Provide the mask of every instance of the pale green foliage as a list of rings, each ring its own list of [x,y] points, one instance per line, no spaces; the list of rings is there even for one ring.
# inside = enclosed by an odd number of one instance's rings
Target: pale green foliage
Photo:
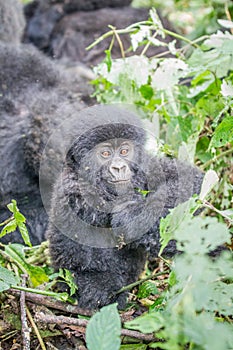
[[[222,166],[230,168],[233,144],[233,116],[233,35],[227,31],[218,31],[212,35],[199,38],[194,42],[164,29],[154,10],[150,10],[150,20],[133,25],[120,32],[131,36],[133,49],[142,47],[141,55],[124,58],[111,59],[111,49],[107,50],[106,59],[95,68],[96,79],[93,83],[96,88],[95,96],[100,103],[122,103],[133,104],[146,122],[146,127],[154,137],[156,146],[154,151],[176,156],[181,160],[192,163],[196,161],[205,169],[212,168],[222,175]],[[229,182],[229,175],[227,171],[220,180],[219,190],[216,194],[214,200],[220,210],[225,210],[231,205],[232,197],[232,186]],[[169,58],[159,57],[146,57],[147,49],[150,45],[159,46],[159,41],[174,57]],[[161,41],[158,35],[162,33],[174,36],[174,41],[168,44]],[[176,43],[177,38],[187,44],[178,50]],[[231,27],[232,22],[224,20],[219,22],[226,27]],[[223,150],[227,151],[226,156]]]
[[[139,286],[139,290],[137,296],[139,298],[145,298],[149,296],[150,295],[155,295],[159,293],[155,282],[153,281],[147,281],[145,282]]]
[[[121,323],[116,304],[111,304],[111,305],[104,307],[97,313],[93,316],[88,324],[86,332],[86,339],[88,350],[118,350],[120,347],[120,343]]]
[[[233,62],[233,36],[228,32],[219,32],[201,40],[201,46],[190,42],[184,49],[178,50],[173,43],[167,49],[176,56],[172,58],[146,57],[146,49],[142,50],[143,55],[112,60],[110,50],[105,61],[96,68],[97,78],[94,83],[98,100],[103,103],[118,102],[133,103],[144,117],[151,121],[151,129],[157,125],[156,135],[161,139],[157,142],[165,153],[177,153],[180,159],[193,161],[194,157],[205,167],[214,164],[221,174],[223,164],[216,160],[221,157],[221,147],[226,147],[226,153],[231,157],[232,138],[233,76],[232,72]],[[215,189],[218,177],[215,171],[211,170],[206,173],[201,192],[200,199],[193,198],[172,210],[169,215],[160,222],[161,254],[170,240],[176,239],[177,247],[182,253],[175,258],[169,278],[170,289],[158,298],[148,313],[127,323],[126,327],[146,333],[155,332],[157,338],[162,340],[149,345],[152,349],[181,350],[185,348],[200,350],[231,350],[233,342],[233,329],[227,318],[233,314],[233,261],[231,252],[224,252],[213,260],[208,254],[227,242],[230,243],[231,236],[227,226],[214,217],[192,217],[202,204],[207,205],[206,197],[211,190]],[[153,31],[161,32],[161,22],[156,23],[154,12],[150,12],[152,19],[140,29],[140,23],[132,35],[132,45],[134,50],[141,45],[158,45],[158,37],[153,42]],[[220,177],[222,207],[228,207],[232,198],[231,186]],[[147,297],[157,292],[149,283],[139,288],[139,297]],[[218,210],[212,207],[218,214],[223,216],[232,224],[231,211]],[[208,122],[208,136],[200,134]],[[183,86],[182,82],[188,82],[188,86]],[[188,48],[189,55],[184,55]],[[213,156],[218,156],[215,161]]]
[[[31,244],[27,228],[25,222],[26,224],[26,219],[23,214],[19,212],[19,210],[17,206],[17,202],[13,199],[10,204],[7,205],[9,211],[13,213],[13,217],[8,220],[8,223],[6,223],[1,231],[0,236],[0,238],[4,236],[9,233],[13,232],[18,228],[24,241],[27,245],[31,246]]]
[[[1,292],[8,289],[13,285],[16,285],[20,283],[20,279],[11,271],[1,266],[0,267],[0,292]]]
[[[178,248],[183,254],[177,256],[174,261],[172,273],[175,274],[175,281],[165,296],[166,304],[162,311],[153,310],[146,314],[126,324],[128,328],[138,330],[144,333],[156,332],[156,336],[166,341],[164,342],[156,342],[152,347],[169,350],[171,349],[182,350],[190,343],[193,349],[199,349],[230,350],[233,343],[233,337],[232,326],[226,322],[220,322],[215,319],[216,311],[221,315],[229,316],[233,314],[233,262],[232,255],[229,251],[224,253],[213,261],[206,253],[216,248],[230,238],[226,225],[217,222],[216,218],[208,218],[192,217],[188,212],[175,230],[172,237],[178,241]],[[178,216],[178,212],[173,212],[173,216]]]
[[[10,245],[6,245],[4,251],[4,255],[8,257],[8,259],[11,259],[18,267],[21,271],[29,276],[29,283],[33,286],[35,287],[43,283],[48,281],[48,278],[45,272],[42,267],[32,265],[27,263],[24,250],[24,246],[23,246],[19,244],[8,244]]]

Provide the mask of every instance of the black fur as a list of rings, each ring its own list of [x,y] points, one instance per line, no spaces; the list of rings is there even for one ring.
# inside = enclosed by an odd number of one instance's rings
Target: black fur
[[[20,42],[23,35],[25,23],[25,20],[22,9],[22,3],[18,1],[12,0],[0,0],[0,41],[6,42],[7,43],[11,42],[15,44],[19,43]]]
[[[125,306],[126,296],[113,294],[122,287],[136,280],[143,269],[149,249],[156,256],[160,248],[158,227],[160,218],[168,214],[170,208],[186,200],[195,193],[199,193],[203,175],[197,169],[172,159],[152,157],[145,150],[145,135],[140,127],[140,122],[130,112],[111,106],[96,107],[83,118],[77,119],[77,123],[73,128],[84,131],[82,136],[79,132],[68,153],[63,170],[55,186],[53,195],[49,229],[47,234],[50,242],[50,251],[55,268],[63,267],[71,270],[78,285],[78,302],[81,307],[97,308],[117,300],[120,309]],[[101,142],[119,137],[133,141],[135,145],[135,157],[130,165],[134,175],[132,181],[134,190],[121,194],[111,192],[103,183],[103,172],[97,170],[96,163],[92,151],[95,145]],[[175,253],[175,245],[172,241],[166,252],[170,256]],[[93,125],[92,129],[86,130],[82,128],[85,119],[85,125]],[[87,169],[86,181],[83,185],[83,169]],[[149,192],[146,197],[141,194],[138,188]],[[105,235],[103,228],[109,229]],[[111,210],[105,210],[108,204]]]
[[[20,209],[26,217],[31,237],[32,243],[37,244],[43,240],[47,221],[47,215],[42,204],[39,188],[38,171],[41,153],[53,126],[60,122],[72,112],[84,107],[77,94],[80,87],[68,79],[66,75],[62,73],[60,68],[31,45],[20,44],[20,37],[23,30],[23,17],[18,1],[13,0],[9,1],[0,0],[0,14],[11,13],[11,16],[3,17],[0,31],[2,42],[0,42],[0,155],[1,162],[0,171],[0,222],[8,218],[10,214],[6,206],[12,199],[16,199]],[[23,242],[17,232],[0,239],[4,242],[14,241]],[[16,29],[14,34],[10,31],[11,27]],[[12,22],[16,16],[18,21]]]

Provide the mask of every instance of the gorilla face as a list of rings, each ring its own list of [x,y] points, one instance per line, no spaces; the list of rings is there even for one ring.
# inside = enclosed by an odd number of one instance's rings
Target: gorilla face
[[[90,150],[83,153],[82,158],[77,171],[79,188],[82,196],[89,206],[102,209],[102,210],[110,212],[115,205],[120,202],[128,201],[133,195],[137,194],[136,188],[140,188],[145,189],[145,186],[142,186],[141,182],[145,180],[145,175],[140,168],[138,146],[135,141],[129,139],[119,138],[114,138],[99,143]]]
[[[134,173],[133,166],[133,162],[135,155],[135,146],[134,141],[120,138],[116,138],[99,143],[94,148],[87,152],[81,162],[81,165],[79,171],[79,179],[82,184],[86,183],[86,187],[93,186],[93,192],[100,196],[103,196],[107,199],[115,199],[112,197],[125,195],[131,193],[133,189],[133,177]]]
[[[129,164],[133,161],[134,155],[134,145],[132,141],[123,139],[114,139],[106,142],[102,142],[95,147],[93,151],[100,167],[102,174],[102,179],[106,184],[120,190],[124,188],[127,189],[132,179],[132,173]]]

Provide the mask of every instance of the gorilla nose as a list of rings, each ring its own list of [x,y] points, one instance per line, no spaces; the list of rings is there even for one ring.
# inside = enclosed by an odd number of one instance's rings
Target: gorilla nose
[[[114,179],[114,180],[121,181],[128,180],[128,176],[129,174],[127,165],[123,162],[114,162],[110,165],[109,170],[110,172]]]

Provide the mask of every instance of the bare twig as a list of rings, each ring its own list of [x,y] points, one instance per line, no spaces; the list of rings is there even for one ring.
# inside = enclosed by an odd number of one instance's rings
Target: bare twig
[[[225,10],[226,16],[229,21],[232,21],[231,15],[227,4],[227,0],[225,3]],[[230,28],[231,34],[233,34],[233,28]]]
[[[23,350],[30,350],[30,328],[28,327],[27,320],[26,312],[25,297],[25,292],[23,291],[21,291],[20,296],[20,301],[21,319],[22,329],[21,334],[22,336]],[[27,275],[23,274],[22,276],[21,274],[22,280],[22,287],[26,287],[26,283]]]
[[[28,308],[26,308],[27,315],[30,322],[38,339],[39,342],[42,350],[46,350],[46,348],[42,338],[38,329],[36,325]]]
[[[117,32],[116,28],[110,25],[109,24],[109,28],[111,28],[116,38],[120,48],[122,58],[125,58],[125,53],[124,49],[123,44],[118,33]]]
[[[45,314],[41,312],[37,312],[35,315],[35,319],[40,322],[51,324],[64,325],[70,325],[77,326],[86,327],[88,323],[88,321],[84,319],[73,318],[65,316],[57,316],[53,315]]]
[[[62,316],[47,315],[41,312],[37,312],[39,313],[36,313],[35,318],[40,322],[52,324],[65,325],[79,326],[86,327],[89,321],[82,319],[73,318]],[[153,334],[144,334],[137,331],[128,330],[126,329],[122,329],[121,331],[121,335],[123,336],[127,336],[133,338],[150,342],[151,341],[155,341],[156,339]]]
[[[25,292],[25,299],[39,305],[43,305],[47,307],[73,314],[79,314],[85,316],[91,316],[95,313],[92,311],[78,307],[79,306],[72,305],[62,302],[50,297],[45,296],[38,294],[27,292]],[[8,292],[14,295],[19,296],[20,294],[19,290],[9,289]]]

